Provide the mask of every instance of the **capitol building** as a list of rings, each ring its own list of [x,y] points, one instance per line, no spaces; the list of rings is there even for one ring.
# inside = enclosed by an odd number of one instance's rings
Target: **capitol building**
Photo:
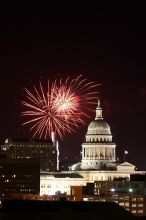
[[[52,173],[50,172],[42,172],[40,176],[40,195],[54,195],[58,192],[63,193],[70,194],[70,190],[71,186],[85,186],[88,182],[101,181],[112,181],[118,178],[124,178],[130,181],[130,174],[139,174],[143,175],[146,173],[143,171],[137,171],[135,165],[132,164],[126,161],[120,163],[116,161],[116,145],[113,141],[113,138],[110,127],[108,123],[104,121],[102,110],[99,99],[97,105],[95,118],[88,126],[87,131],[85,135],[85,141],[82,145],[82,159],[77,163],[69,167],[69,171],[57,172]]]

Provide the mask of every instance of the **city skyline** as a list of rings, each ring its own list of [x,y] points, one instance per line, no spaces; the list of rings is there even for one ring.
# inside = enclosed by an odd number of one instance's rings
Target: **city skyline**
[[[54,78],[58,75],[68,76],[80,74],[84,74],[88,79],[96,82],[101,85],[98,89],[99,95],[103,109],[105,121],[107,121],[111,127],[117,148],[118,156],[122,159],[125,148],[129,153],[127,156],[128,161],[135,164],[140,169],[145,169],[145,162],[146,144],[145,140],[146,108],[146,88],[145,65],[146,56],[145,54],[146,44],[145,39],[146,33],[144,29],[144,12],[139,12],[135,9],[121,11],[117,9],[112,12],[107,10],[102,10],[96,14],[92,22],[91,18],[84,21],[64,22],[53,19],[49,19],[49,16],[29,15],[26,17],[20,14],[18,20],[16,15],[9,15],[6,20],[3,16],[4,26],[9,27],[6,29],[2,27],[1,33],[0,69],[1,77],[0,84],[1,112],[0,139],[2,143],[6,137],[15,137],[20,138],[29,137],[27,130],[21,127],[20,108],[20,101],[23,97],[24,87],[29,87],[39,79],[44,80],[48,78]],[[70,158],[79,157],[82,142],[89,123],[95,116],[93,112],[90,119],[86,121],[86,126],[83,126],[74,134],[66,136],[60,147],[62,151],[62,159],[66,155]],[[75,138],[76,143],[72,142]]]

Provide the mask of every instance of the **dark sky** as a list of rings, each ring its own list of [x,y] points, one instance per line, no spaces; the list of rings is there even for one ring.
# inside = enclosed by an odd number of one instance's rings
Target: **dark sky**
[[[93,5],[94,10],[78,11],[67,11],[67,13],[58,10],[53,13],[50,8],[45,10],[33,10],[27,11],[23,8],[14,11],[10,6],[1,11],[0,44],[0,98],[1,102],[0,115],[0,138],[1,142],[7,137],[31,137],[27,129],[21,126],[20,109],[20,101],[23,96],[23,88],[32,86],[32,82],[37,83],[39,79],[44,80],[51,78],[55,78],[58,73],[63,76],[74,75],[82,73],[89,79],[102,84],[99,88],[99,93],[104,111],[104,118],[111,126],[115,141],[117,145],[117,154],[121,160],[123,157],[123,148],[127,149],[129,153],[127,157],[128,161],[135,164],[139,168],[146,169],[146,164],[145,160],[146,150],[145,130],[146,124],[146,34],[145,25],[146,13],[143,9],[131,8],[117,8],[113,9],[109,8],[97,9]],[[79,155],[80,147],[83,140],[87,127],[85,126],[78,130],[77,134],[67,135],[61,145],[62,159],[66,154],[71,160]]]

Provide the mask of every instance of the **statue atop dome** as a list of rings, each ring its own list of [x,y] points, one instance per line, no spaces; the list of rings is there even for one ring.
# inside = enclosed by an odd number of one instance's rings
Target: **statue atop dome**
[[[95,120],[100,120],[98,119],[102,120],[103,119],[102,114],[102,109],[100,103],[100,99],[98,99],[98,104],[96,110],[96,115]]]

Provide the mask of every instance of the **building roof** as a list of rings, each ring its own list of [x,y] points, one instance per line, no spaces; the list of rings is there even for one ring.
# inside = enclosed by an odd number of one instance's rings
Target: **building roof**
[[[52,140],[50,138],[46,140],[44,139],[34,139],[32,140],[24,139],[12,138],[14,139],[10,138],[8,138],[5,140],[5,144],[17,144],[21,143],[28,144],[33,144],[38,143],[43,144],[52,143]]]
[[[83,178],[80,174],[76,173],[62,173],[60,174],[54,174],[54,177],[57,178]]]
[[[130,167],[134,167],[136,166],[128,162],[123,162],[125,163],[122,163],[116,166],[120,167],[118,166],[128,167],[126,166]]]
[[[28,200],[4,200],[3,203],[3,209],[0,213],[0,219],[10,219],[13,217],[15,220],[20,219],[37,219],[46,218],[53,219],[51,218],[58,219],[68,219],[72,220],[76,218],[81,220],[84,219],[84,220],[92,218],[93,220],[96,219],[103,219],[101,220],[108,219],[125,219],[138,219],[129,212],[115,203],[111,202],[83,202],[61,201],[40,201],[36,200],[32,201]]]
[[[102,119],[98,119],[93,121],[89,124],[88,128],[87,133],[89,135],[111,135],[110,126]]]
[[[65,173],[53,172],[55,173],[49,172],[41,172],[41,175],[46,175],[51,176],[55,178],[83,178],[80,174],[76,173]]]

